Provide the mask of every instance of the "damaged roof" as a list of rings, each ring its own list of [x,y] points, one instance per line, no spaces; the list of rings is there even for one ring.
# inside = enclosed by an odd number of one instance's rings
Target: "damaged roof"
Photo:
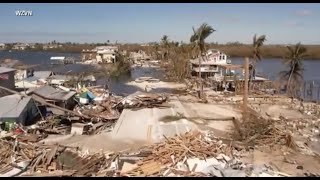
[[[69,81],[73,79],[77,79],[77,77],[76,76],[66,75],[53,75],[48,78],[49,79],[53,80],[53,79],[57,80],[60,80]],[[82,81],[96,81],[96,79],[94,75],[89,75],[84,77],[83,76]]]
[[[51,75],[52,75],[53,72],[51,71],[34,71],[34,76],[39,78],[42,79],[46,79],[47,78]]]
[[[17,94],[13,94],[15,95],[11,95],[5,96],[0,98],[0,118],[15,118],[20,116],[20,115],[28,104],[31,99],[31,97],[24,97]]]
[[[5,73],[12,72],[10,71],[15,71],[15,69],[4,67],[0,67],[0,74]]]
[[[43,86],[41,87],[36,89],[28,93],[37,95],[46,99],[62,101],[65,101],[73,97],[76,93],[77,92],[71,91],[67,92],[65,91],[56,89],[50,86]]]

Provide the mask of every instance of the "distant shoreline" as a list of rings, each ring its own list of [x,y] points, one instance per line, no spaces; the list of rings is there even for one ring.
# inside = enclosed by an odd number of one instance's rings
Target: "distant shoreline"
[[[211,44],[207,46],[208,49],[217,49],[225,53],[231,58],[237,58],[252,57],[252,49],[251,45],[219,45]],[[287,47],[283,45],[264,45],[261,49],[261,55],[263,59],[268,58],[276,58],[283,59],[288,51]],[[42,52],[65,53],[80,53],[84,49],[91,49],[94,47],[92,46],[77,45],[73,46],[69,46],[55,49],[43,50],[38,50],[32,49],[26,50],[23,51],[31,52]],[[310,60],[320,60],[320,45],[304,45],[307,49],[307,54],[308,54],[305,59]],[[140,49],[145,51],[149,48],[153,48],[151,45],[150,47],[135,45],[127,45],[126,49],[128,48],[132,50],[135,49]],[[20,51],[18,50],[12,50],[12,52],[16,51]]]

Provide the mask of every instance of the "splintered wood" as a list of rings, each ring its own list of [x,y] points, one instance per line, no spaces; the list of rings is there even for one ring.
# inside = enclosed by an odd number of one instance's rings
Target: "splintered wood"
[[[156,159],[160,158],[158,159],[164,164],[169,163],[173,163],[171,157],[173,154],[177,159],[173,161],[178,162],[184,158],[184,156],[191,157],[198,157],[202,159],[204,159],[208,157],[212,157],[217,154],[215,153],[221,153],[217,151],[220,151],[216,144],[212,142],[208,142],[204,141],[203,136],[204,135],[199,132],[188,132],[190,133],[186,133],[183,135],[178,135],[177,137],[173,138],[169,138],[165,137],[166,139],[165,143],[160,144],[154,148],[153,154],[152,156]]]
[[[70,148],[58,145],[47,146],[43,145],[39,145],[27,144],[20,142],[14,141],[16,142],[1,140],[0,163],[0,174],[6,173],[10,171],[15,167],[15,163],[23,162],[27,161],[30,162],[26,168],[27,172],[22,176],[90,176],[98,172],[102,168],[106,168],[111,162],[107,160],[103,154],[99,154],[89,155],[85,157],[80,157],[77,153],[77,151],[72,151],[72,149],[77,150],[74,148]]]
[[[126,97],[117,104],[116,106],[120,106],[126,108],[137,108],[146,107],[150,108],[155,107],[166,107],[170,106],[166,104],[165,103],[168,98],[162,95],[151,93],[144,93],[138,92],[138,93],[131,95],[130,95]]]
[[[153,149],[152,154],[148,156],[141,161],[137,163],[138,167],[135,168],[131,171],[126,173],[126,175],[133,176],[159,176],[164,168],[174,167],[177,163],[185,160],[188,158],[194,158],[205,159],[217,156],[218,154],[227,152],[229,147],[220,144],[213,140],[212,141],[205,137],[205,135],[197,131],[189,132],[177,136],[173,138],[169,138],[165,137],[165,142],[155,145],[154,145],[149,148]],[[188,167],[191,169],[193,167]]]
[[[248,109],[242,123],[238,126],[240,126],[241,134],[240,136],[238,131],[234,131],[234,138],[237,140],[244,141],[245,143],[246,144],[251,145],[249,144],[261,145],[282,144],[289,146],[287,147],[292,147],[293,143],[292,136],[286,132],[282,129],[276,126],[276,122],[271,119],[266,119],[262,117],[255,111],[251,108],[248,107]]]

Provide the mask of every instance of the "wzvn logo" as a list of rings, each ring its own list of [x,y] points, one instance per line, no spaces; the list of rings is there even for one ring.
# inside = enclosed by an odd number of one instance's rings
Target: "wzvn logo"
[[[33,12],[31,11],[22,10],[20,11],[15,11],[16,16],[33,16]]]

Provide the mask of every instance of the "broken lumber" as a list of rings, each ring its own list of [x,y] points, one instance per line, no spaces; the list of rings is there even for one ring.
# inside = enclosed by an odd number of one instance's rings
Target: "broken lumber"
[[[18,177],[58,177],[67,176],[71,176],[76,172],[74,171],[57,171],[59,170],[49,173],[39,173],[25,174]]]

